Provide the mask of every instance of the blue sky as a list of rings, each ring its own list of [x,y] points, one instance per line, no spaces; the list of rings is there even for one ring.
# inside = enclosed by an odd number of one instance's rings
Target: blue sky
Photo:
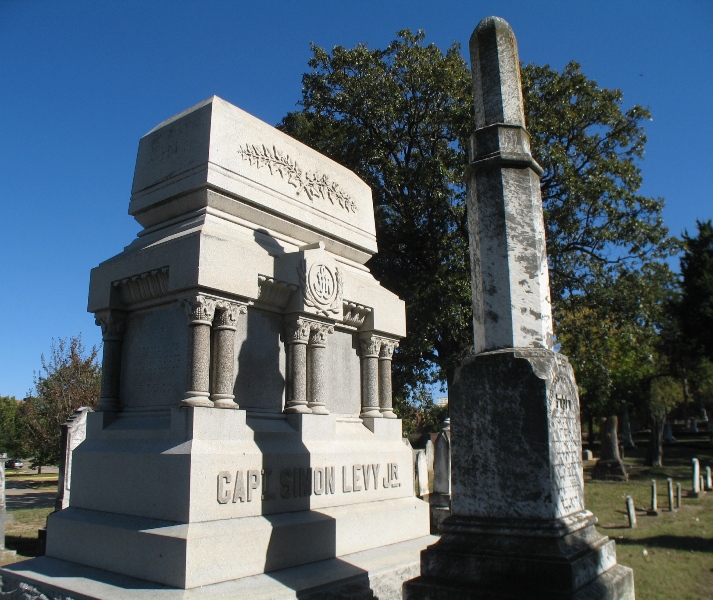
[[[710,0],[648,1],[583,0],[563,2],[503,0],[376,2],[282,2],[204,1],[0,0],[0,202],[4,224],[0,244],[0,395],[26,396],[40,367],[40,354],[48,354],[52,340],[81,333],[86,346],[100,343],[101,335],[86,307],[90,269],[128,246],[140,228],[127,213],[138,139],[162,121],[215,94],[274,125],[298,102],[311,41],[326,48],[365,42],[374,48],[386,46],[400,28],[425,29],[428,39],[444,49],[457,40],[465,52],[472,30],[484,16],[499,15],[511,23],[518,39],[521,60],[561,68],[570,60],[581,62],[583,72],[603,86],[623,89],[625,107],[638,103],[650,108],[654,120],[646,125],[648,137],[642,193],[666,198],[665,221],[673,233],[695,230],[695,220],[713,218],[713,201],[710,191],[713,89],[713,4]]]

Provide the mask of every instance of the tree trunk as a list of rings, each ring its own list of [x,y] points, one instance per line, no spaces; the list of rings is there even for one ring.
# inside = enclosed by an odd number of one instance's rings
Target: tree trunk
[[[601,458],[597,462],[592,472],[592,479],[623,481],[628,481],[628,474],[625,466],[620,457],[618,445],[618,438],[617,434],[618,420],[616,416],[612,415],[602,420],[600,431],[601,443]]]
[[[654,466],[659,467],[663,466],[662,462],[663,456],[663,437],[665,422],[665,416],[652,416],[651,431],[645,464],[648,466]]]
[[[636,446],[633,440],[629,415],[628,405],[625,404],[621,411],[621,437],[624,448],[629,449],[634,449]]]
[[[588,446],[590,450],[594,451],[594,417],[591,413],[588,416]]]

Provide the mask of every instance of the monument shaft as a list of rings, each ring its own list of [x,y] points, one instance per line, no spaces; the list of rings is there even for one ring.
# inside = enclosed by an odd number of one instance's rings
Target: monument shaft
[[[450,395],[452,462],[452,514],[441,524],[442,540],[422,552],[421,576],[404,584],[404,599],[535,599],[634,598],[632,570],[616,565],[615,543],[595,531],[596,518],[584,508],[579,402],[573,370],[566,357],[554,352],[544,225],[539,185],[542,170],[532,157],[524,117],[517,47],[511,27],[503,20],[492,16],[481,21],[470,40],[477,128],[471,139],[470,164],[466,174],[472,273],[475,356],[465,361],[457,371]]]

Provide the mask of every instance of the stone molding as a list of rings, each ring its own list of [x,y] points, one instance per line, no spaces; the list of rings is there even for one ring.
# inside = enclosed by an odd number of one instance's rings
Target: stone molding
[[[169,266],[159,268],[118,280],[113,282],[112,285],[118,288],[122,302],[127,305],[131,305],[165,296],[169,293]]]
[[[294,159],[287,154],[279,151],[274,145],[271,149],[264,145],[246,144],[239,147],[237,153],[250,164],[259,169],[266,166],[272,175],[279,174],[290,185],[296,188],[296,192],[298,196],[303,192],[312,202],[316,199],[329,200],[333,206],[337,204],[348,212],[357,213],[357,206],[347,193],[336,183],[329,180],[327,176],[317,171],[311,171],[303,170]]]
[[[368,315],[373,312],[372,308],[347,300],[343,300],[343,323],[359,328],[363,326]]]
[[[379,358],[383,360],[392,360],[395,348],[399,347],[399,343],[398,341],[382,338],[381,349],[380,348]]]
[[[258,275],[258,300],[267,304],[280,308],[284,308],[287,304],[293,292],[299,288],[296,285],[281,281],[265,275]]]

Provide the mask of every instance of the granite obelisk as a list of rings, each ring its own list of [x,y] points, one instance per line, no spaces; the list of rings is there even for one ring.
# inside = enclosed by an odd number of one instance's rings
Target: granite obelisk
[[[596,517],[584,508],[579,401],[573,371],[566,357],[554,352],[544,225],[539,184],[542,170],[532,157],[525,122],[516,39],[508,23],[494,16],[479,23],[470,41],[475,100],[476,130],[471,138],[470,165],[466,174],[472,270],[475,356],[462,363],[451,390],[452,514],[441,526],[442,540],[422,552],[421,576],[404,584],[404,599],[433,599],[634,599],[633,572],[617,564],[615,543],[595,530]]]

